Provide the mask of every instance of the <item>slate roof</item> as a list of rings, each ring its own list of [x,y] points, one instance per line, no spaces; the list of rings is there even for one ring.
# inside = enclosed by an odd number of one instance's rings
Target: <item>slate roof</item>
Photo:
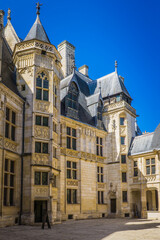
[[[45,42],[50,43],[50,41],[42,25],[38,14],[36,20],[34,23],[32,27],[29,32],[24,41],[29,40],[35,39]]]
[[[154,150],[160,150],[160,123],[155,130],[154,132],[150,133],[146,133],[140,136],[136,136],[133,140],[131,146],[129,150],[129,155],[137,155],[143,153],[152,152]]]

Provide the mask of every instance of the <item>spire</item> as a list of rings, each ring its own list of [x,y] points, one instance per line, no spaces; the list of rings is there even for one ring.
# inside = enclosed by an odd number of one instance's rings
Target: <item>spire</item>
[[[8,9],[8,13],[7,18],[9,22],[11,19],[11,11],[9,7]]]
[[[37,3],[37,17],[35,22],[29,32],[24,41],[29,40],[35,39],[45,42],[50,43],[49,39],[43,27],[39,17],[40,13],[40,6],[42,6],[42,4]]]
[[[115,71],[117,74],[117,66],[118,68],[117,60],[115,60]]]

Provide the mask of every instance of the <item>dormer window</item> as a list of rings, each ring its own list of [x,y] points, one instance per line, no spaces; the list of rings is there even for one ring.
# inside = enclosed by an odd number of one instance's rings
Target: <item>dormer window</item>
[[[78,110],[78,100],[77,102],[78,98],[78,93],[79,95],[78,89],[75,83],[72,82],[69,89],[68,94],[68,107],[72,108],[73,109]]]

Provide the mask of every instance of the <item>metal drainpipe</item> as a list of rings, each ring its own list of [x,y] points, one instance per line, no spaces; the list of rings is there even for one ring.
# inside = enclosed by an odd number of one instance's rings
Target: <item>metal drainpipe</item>
[[[23,164],[24,148],[24,135],[25,119],[25,101],[23,104],[23,110],[22,125],[22,147],[21,162],[21,191],[20,206],[19,221],[19,225],[21,225],[21,220],[23,205]]]

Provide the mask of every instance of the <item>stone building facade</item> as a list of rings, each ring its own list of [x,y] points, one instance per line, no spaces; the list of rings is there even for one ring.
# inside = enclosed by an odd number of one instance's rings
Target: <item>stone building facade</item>
[[[118,75],[116,62],[114,72],[96,80],[92,80],[88,75],[88,66],[84,65],[77,71],[75,67],[75,47],[67,41],[62,42],[57,48],[51,43],[42,25],[39,15],[39,8],[37,8],[37,17],[35,22],[24,40],[18,37],[11,23],[10,9],[8,13],[7,24],[3,25],[4,11],[0,10],[0,180],[0,227],[17,223],[24,224],[33,224],[41,222],[43,210],[47,210],[52,223],[59,221],[70,219],[99,218],[106,217],[141,217],[160,218],[160,174],[159,170],[160,152],[160,125],[156,128],[155,132],[142,134],[136,123],[136,111],[131,105],[132,99],[124,84],[124,78]]]

